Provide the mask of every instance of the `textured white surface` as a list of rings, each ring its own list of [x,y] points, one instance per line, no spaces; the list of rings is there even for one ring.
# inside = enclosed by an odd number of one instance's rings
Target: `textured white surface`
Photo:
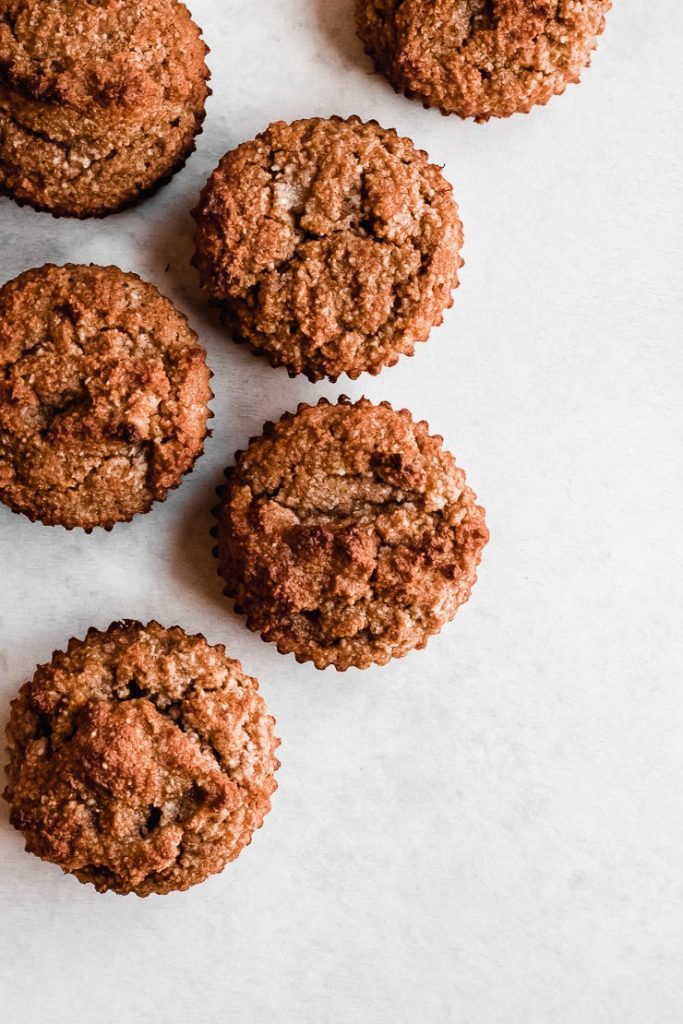
[[[190,893],[144,900],[100,895],[28,855],[0,810],[0,1020],[25,1024],[324,1024],[680,1024],[683,1013],[683,742],[682,647],[683,361],[680,336],[682,255],[681,40],[683,9],[677,0],[618,0],[585,82],[531,115],[478,126],[421,109],[371,73],[350,25],[352,0],[194,0],[193,11],[212,49],[213,94],[198,152],[168,187],[141,207],[98,223],[58,221],[0,200],[1,280],[46,261],[114,262],[157,283],[191,317],[215,370],[214,434],[194,473],[164,505],[109,534],[84,535],[35,525],[0,508],[0,719],[17,687],[69,637],[123,616],[180,624],[222,642],[259,678],[282,737],[280,787],[265,826],[235,865]],[[486,507],[492,536],[471,602],[428,648],[386,668],[340,675],[297,665],[249,633],[222,598],[207,535],[214,488],[233,451],[285,408],[341,391],[407,406],[446,438]],[[373,379],[314,386],[285,376],[223,338],[188,266],[191,244],[190,208],[219,155],[275,119],[333,113],[369,116],[412,137],[452,179],[466,229],[465,266],[453,310],[415,357]]]

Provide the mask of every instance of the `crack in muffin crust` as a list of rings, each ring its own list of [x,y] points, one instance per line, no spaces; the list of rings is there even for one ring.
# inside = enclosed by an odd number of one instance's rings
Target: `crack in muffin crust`
[[[269,810],[279,763],[274,753],[279,743],[256,680],[243,673],[239,662],[227,657],[223,645],[210,646],[202,635],[189,636],[178,626],[166,629],[154,621],[146,625],[129,620],[112,624],[105,632],[90,629],[84,640],[71,639],[65,652],[55,652],[50,663],[40,666],[13,702],[7,733],[10,757],[5,795],[11,806],[11,823],[25,835],[27,850],[102,890],[145,895],[186,889],[223,869],[249,842]]]
[[[358,33],[378,71],[386,76],[397,90],[422,99],[426,107],[436,106],[445,114],[452,113],[482,121],[519,112],[528,113],[534,105],[543,105],[554,95],[563,93],[568,83],[577,83],[603,29],[612,0],[355,0]]]
[[[85,528],[107,527],[143,512],[177,486],[204,448],[211,393],[205,353],[183,315],[151,285],[114,267],[48,265],[23,273],[0,288],[0,499],[14,510],[46,524]]]
[[[217,523],[212,532],[217,541],[214,551],[227,595],[235,599],[237,611],[245,612],[248,627],[301,661],[312,661],[318,669],[333,665],[339,670],[385,663],[425,644],[470,596],[482,550],[488,539],[483,508],[479,507],[461,469],[424,422],[415,423],[407,410],[394,411],[388,402],[375,406],[365,398],[354,404],[342,397],[335,406],[322,399],[317,406],[300,405],[295,415],[285,414],[277,424],[265,424],[262,437],[252,439],[246,451],[236,453],[236,465],[228,470],[214,513]]]
[[[164,183],[185,164],[203,123],[209,73],[205,63],[206,47],[185,6],[176,0],[143,0],[135,4],[111,0],[0,0],[0,189],[21,203],[62,216],[103,216],[137,201]]]
[[[375,374],[426,339],[452,301],[451,292],[458,284],[462,230],[451,188],[435,165],[409,141],[373,122],[333,117],[274,123],[262,134],[225,155],[207,182],[194,215],[197,222],[196,251],[193,261],[212,300],[223,309],[224,319],[238,341],[246,341],[254,352],[266,355],[274,366],[285,366],[291,374],[303,373],[314,381],[326,376],[333,380],[344,372],[354,380],[363,370]]]

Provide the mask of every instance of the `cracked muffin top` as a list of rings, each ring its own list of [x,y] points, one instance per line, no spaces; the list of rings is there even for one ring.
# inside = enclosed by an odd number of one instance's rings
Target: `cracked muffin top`
[[[256,681],[243,673],[239,662],[227,657],[223,646],[210,646],[202,636],[189,636],[180,628],[126,621],[112,624],[104,633],[91,628],[84,640],[70,640],[66,652],[55,652],[50,663],[40,666],[13,702],[7,731],[10,759],[5,797],[11,805],[10,822],[25,835],[27,850],[102,890],[145,895],[186,889],[220,870],[246,847],[269,809],[279,763],[274,753],[279,744]]]
[[[0,186],[17,200],[60,215],[100,216],[135,201],[180,168],[191,151],[204,116],[208,74],[204,59],[207,49],[184,4],[171,0],[0,0]]]
[[[469,597],[488,533],[482,509],[451,454],[443,450],[441,437],[430,435],[426,422],[415,423],[406,409],[396,413],[387,402],[377,406],[364,399],[352,405],[343,397],[338,404],[301,405],[295,415],[287,414],[275,425],[267,423],[262,437],[252,440],[245,452],[237,453],[235,466],[226,472],[227,484],[220,490],[214,532],[219,569],[238,611],[246,612],[247,626],[278,646],[279,651],[324,668],[332,664],[339,670],[385,663],[425,644]]]
[[[202,451],[211,394],[204,350],[182,314],[150,284],[115,267],[46,265],[23,273],[0,289],[0,499],[13,509],[45,524],[90,529],[128,520],[176,487]]]
[[[421,97],[426,105],[439,107],[443,113],[454,113],[481,121],[527,111],[534,105],[547,103],[552,96],[564,92],[567,83],[578,82],[581,70],[589,64],[591,54],[604,27],[604,16],[611,7],[611,0],[355,0],[359,35],[378,70],[386,75],[398,91]]]
[[[269,358],[272,364],[317,380],[326,376],[333,380],[344,373],[355,379],[363,370],[375,374],[426,339],[452,301],[451,290],[457,286],[462,232],[452,189],[439,170],[412,142],[372,122],[332,117],[274,123],[262,134],[225,155],[210,177],[194,213],[197,224],[195,263],[211,300],[220,305],[233,336]]]

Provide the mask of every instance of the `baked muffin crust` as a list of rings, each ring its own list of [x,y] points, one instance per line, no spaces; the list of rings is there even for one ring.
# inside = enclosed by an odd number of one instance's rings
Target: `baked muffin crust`
[[[343,398],[334,406],[323,400],[316,406],[301,405],[295,415],[286,414],[236,455],[236,465],[228,470],[216,509],[215,552],[227,594],[246,615],[247,626],[275,644],[281,653],[294,653],[299,661],[312,661],[319,669],[333,664],[338,670],[384,663],[426,643],[469,597],[487,535],[483,510],[439,436],[430,436],[426,422],[415,423],[406,409],[396,413],[387,402],[377,406],[364,399],[354,404]]]
[[[482,121],[529,110],[565,90],[567,84],[578,82],[581,70],[590,63],[590,56],[604,27],[605,15],[611,6],[611,0],[356,0],[357,31],[378,71],[386,75],[397,90],[423,99],[425,106],[440,108],[444,114],[452,113]]]
[[[66,652],[55,652],[50,663],[40,666],[13,702],[7,733],[10,757],[5,797],[11,804],[11,823],[25,835],[27,850],[103,890],[144,895],[185,889],[222,870],[247,844],[269,810],[275,782],[277,740],[256,680],[243,674],[240,663],[226,656],[224,646],[210,646],[202,635],[188,636],[181,628],[126,621],[112,624],[104,633],[92,628],[84,640],[70,640]]]
[[[135,202],[178,170],[192,151],[203,120],[209,74],[205,63],[206,47],[185,5],[173,0],[0,0],[0,188],[18,201],[58,215],[101,216]]]
[[[27,271],[0,288],[0,499],[13,509],[46,524],[91,529],[96,526],[110,527],[148,509],[179,484],[203,449],[211,390],[204,351],[183,315],[151,285],[115,267],[47,265]]]
[[[346,373],[352,379],[364,371],[375,374],[415,348],[442,319],[443,310],[452,304],[451,291],[458,284],[462,230],[451,188],[440,171],[412,142],[372,122],[334,117],[272,123],[264,133],[226,154],[210,177],[194,213],[197,224],[195,263],[209,296],[219,305],[236,340],[246,341],[255,352],[266,355],[273,364],[316,380]]]

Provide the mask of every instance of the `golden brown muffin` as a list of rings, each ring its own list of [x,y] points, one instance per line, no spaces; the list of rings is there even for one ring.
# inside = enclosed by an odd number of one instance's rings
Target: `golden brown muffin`
[[[415,348],[442,319],[443,310],[452,304],[451,291],[458,283],[462,230],[451,188],[438,169],[412,142],[372,122],[332,117],[273,123],[264,133],[225,155],[205,186],[194,214],[197,224],[195,263],[210,297],[223,309],[224,317],[236,340],[246,341],[254,352],[265,354],[274,366],[285,366],[291,375],[302,373],[314,381],[326,376],[333,380],[344,372],[354,380],[363,370],[375,374]]]
[[[0,289],[0,499],[16,511],[49,525],[86,528],[107,527],[145,511],[179,484],[203,450],[211,391],[204,351],[183,315],[151,285],[115,267],[46,265],[23,273]]]
[[[378,70],[387,76],[397,90],[423,99],[425,106],[437,106],[444,114],[453,113],[483,122],[493,116],[502,118],[517,112],[528,113],[533,105],[546,103],[554,95],[563,93],[568,83],[576,83],[597,44],[612,0],[355,0],[358,33]]]
[[[406,409],[396,413],[386,401],[377,406],[364,399],[354,404],[342,397],[338,404],[300,405],[295,415],[287,414],[236,455],[236,465],[226,472],[227,483],[219,492],[215,551],[226,594],[236,600],[236,610],[246,612],[247,626],[302,662],[313,661],[317,668],[364,668],[425,646],[469,597],[488,533],[483,512],[461,469],[424,422],[415,423]]]
[[[181,168],[192,150],[203,120],[209,73],[205,64],[206,46],[185,5],[173,0],[15,0],[0,0],[0,188],[19,202],[63,216],[102,216],[137,201]]]
[[[13,702],[7,731],[10,759],[5,797],[11,805],[10,822],[25,835],[27,850],[104,891],[143,896],[186,889],[221,870],[243,850],[268,813],[275,782],[277,740],[256,680],[243,673],[239,662],[226,656],[224,646],[210,646],[202,635],[189,636],[180,628],[126,621],[114,623],[104,632],[91,628],[84,640],[70,639],[66,652],[55,652],[50,663],[40,666]]]

